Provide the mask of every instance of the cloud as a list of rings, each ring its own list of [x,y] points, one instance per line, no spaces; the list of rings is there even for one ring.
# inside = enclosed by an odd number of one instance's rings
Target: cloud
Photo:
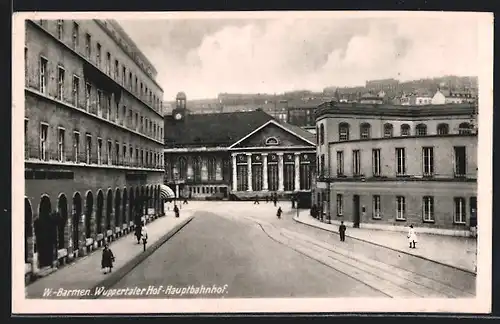
[[[220,92],[270,93],[301,89],[319,90],[332,85],[341,86],[362,85],[366,80],[391,77],[404,80],[453,74],[460,75],[478,75],[477,44],[478,38],[476,21],[439,18],[405,18],[405,19],[282,19],[255,21],[244,21],[211,25],[210,30],[200,28],[200,21],[184,21],[181,29],[173,27],[162,36],[160,41],[142,48],[140,39],[139,45],[158,68],[159,72],[158,80],[164,88],[166,100],[171,100],[177,91],[185,91],[189,98],[215,97]],[[182,35],[189,35],[190,42],[182,42]]]

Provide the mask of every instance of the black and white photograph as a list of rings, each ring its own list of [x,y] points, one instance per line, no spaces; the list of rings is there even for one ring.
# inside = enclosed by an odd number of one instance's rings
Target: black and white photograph
[[[12,238],[12,312],[22,314],[194,313],[423,312],[488,313],[491,309],[493,69],[493,14],[468,12],[299,11],[279,12],[54,12],[18,13],[13,15],[13,179],[25,179],[13,183]]]

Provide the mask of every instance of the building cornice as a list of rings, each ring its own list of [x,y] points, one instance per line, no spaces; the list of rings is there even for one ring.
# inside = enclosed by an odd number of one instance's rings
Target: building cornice
[[[382,117],[403,117],[409,120],[425,117],[452,116],[470,116],[475,114],[476,109],[473,104],[454,104],[432,105],[418,106],[420,105],[403,105],[373,104],[347,103],[326,102],[318,106],[316,110],[316,121],[325,118],[329,115],[337,116],[348,115],[352,115]]]

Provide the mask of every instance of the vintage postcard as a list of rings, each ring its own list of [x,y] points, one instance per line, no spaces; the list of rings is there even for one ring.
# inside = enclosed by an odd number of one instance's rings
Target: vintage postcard
[[[13,310],[15,314],[349,312],[435,312],[488,313],[491,309],[493,48],[493,15],[488,13],[416,12],[359,12],[17,13],[13,20],[13,179],[26,179],[13,183]]]

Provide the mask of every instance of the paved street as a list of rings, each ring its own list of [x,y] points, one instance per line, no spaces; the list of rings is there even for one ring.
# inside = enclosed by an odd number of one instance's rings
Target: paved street
[[[116,284],[113,288],[161,287],[162,293],[155,295],[141,296],[147,298],[165,298],[165,291],[169,298],[248,297],[471,297],[475,294],[475,277],[471,274],[412,256],[356,240],[339,243],[337,235],[294,222],[292,213],[285,213],[283,220],[277,220],[272,204],[253,205],[247,202],[212,202],[202,204],[193,221]],[[182,296],[173,289],[191,287],[191,291],[197,287],[213,287],[221,287],[221,293],[199,294],[185,292]]]

